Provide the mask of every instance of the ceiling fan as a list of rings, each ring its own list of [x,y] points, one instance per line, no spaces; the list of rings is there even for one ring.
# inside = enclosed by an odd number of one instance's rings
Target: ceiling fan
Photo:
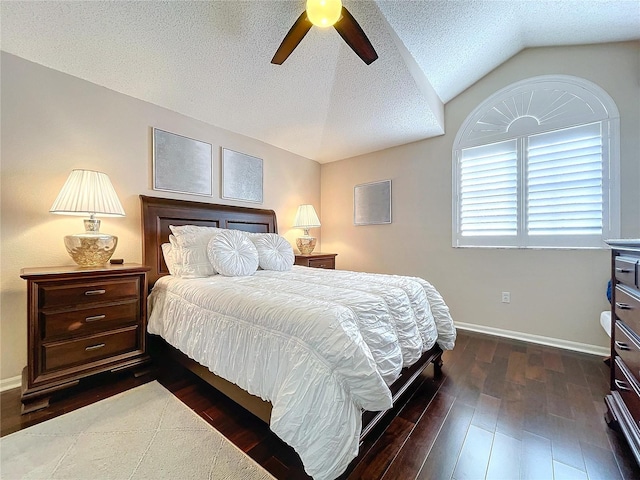
[[[351,14],[342,4],[341,0],[307,0],[306,9],[298,18],[286,35],[270,63],[281,65],[298,45],[313,25],[325,28],[333,25],[343,39],[360,58],[368,65],[377,59],[378,55],[363,30]]]

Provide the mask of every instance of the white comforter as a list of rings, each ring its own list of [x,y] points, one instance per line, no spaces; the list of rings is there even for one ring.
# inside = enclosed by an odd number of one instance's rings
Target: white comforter
[[[419,278],[318,269],[294,266],[290,272],[260,270],[248,277],[225,277],[220,275],[189,280],[166,276],[157,281],[149,298],[149,333],[160,335],[169,343],[225,379],[273,404],[270,428],[298,452],[308,473],[318,479],[332,479],[341,474],[358,452],[362,409],[377,411],[391,408],[391,395],[387,386],[397,378],[402,368],[415,363],[421,354],[438,342],[443,349],[453,349],[456,334],[447,306],[433,286]]]

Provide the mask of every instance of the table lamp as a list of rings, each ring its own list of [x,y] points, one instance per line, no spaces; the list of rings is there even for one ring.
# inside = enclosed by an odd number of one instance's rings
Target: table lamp
[[[117,237],[109,234],[100,232],[100,220],[95,216],[118,217],[124,217],[125,213],[108,176],[101,172],[77,169],[72,171],[51,208],[50,213],[73,215],[89,215],[89,218],[84,220],[85,232],[64,237],[65,246],[69,254],[76,263],[81,266],[101,266],[106,264],[114,253],[117,243]]]
[[[316,228],[321,226],[319,219],[312,205],[300,205],[297,211],[293,227],[296,228],[300,228],[304,230],[304,236],[296,238],[296,245],[301,254],[309,254],[313,252],[316,244],[316,238],[309,236],[309,228]]]

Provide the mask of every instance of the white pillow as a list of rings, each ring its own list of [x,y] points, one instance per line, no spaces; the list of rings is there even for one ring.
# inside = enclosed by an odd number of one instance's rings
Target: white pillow
[[[170,275],[177,275],[176,268],[176,260],[173,247],[172,247],[171,243],[163,243],[161,246],[165,263],[168,269]]]
[[[220,228],[191,225],[184,225],[178,226],[170,225],[169,227],[177,242],[178,246],[182,247],[197,244],[207,244],[211,237],[225,230]]]
[[[265,233],[261,234],[253,234],[249,235],[250,240],[255,244],[259,257],[259,266],[265,270],[286,271],[291,269],[295,260],[295,256],[291,244],[283,237],[277,234],[271,233]]]
[[[256,248],[249,238],[241,232],[236,230],[225,230],[215,236],[209,241],[207,249],[208,257],[216,271],[225,276],[246,276],[251,275],[257,270],[259,257]]]
[[[171,234],[169,237],[169,242],[171,247],[171,251],[173,258],[173,271],[172,275],[179,277],[181,277],[182,269],[182,256],[181,251],[177,243],[175,236]]]
[[[176,275],[185,278],[197,278],[210,276],[217,273],[210,261],[207,254],[207,246],[212,237],[225,230],[223,229],[190,225],[178,226],[169,225],[173,234],[170,238],[170,242],[174,246],[174,250],[176,258]]]

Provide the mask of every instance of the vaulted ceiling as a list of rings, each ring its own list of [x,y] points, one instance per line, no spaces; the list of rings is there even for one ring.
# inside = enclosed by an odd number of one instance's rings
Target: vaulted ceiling
[[[640,39],[640,1],[594,0],[342,0],[372,42],[380,58],[367,67],[332,29],[312,28],[286,62],[280,66],[269,63],[284,36],[305,7],[304,0],[206,1],[0,1],[2,50],[114,90],[267,143],[323,163],[443,134],[443,105],[505,61],[526,47],[598,43]]]

